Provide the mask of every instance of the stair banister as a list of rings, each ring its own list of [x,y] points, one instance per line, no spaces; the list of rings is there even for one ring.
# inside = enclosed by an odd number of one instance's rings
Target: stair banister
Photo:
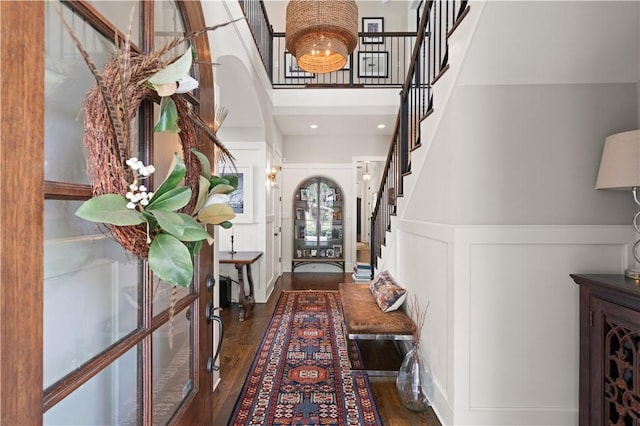
[[[420,146],[420,122],[433,110],[433,100],[431,87],[448,68],[448,45],[447,41],[449,34],[457,26],[468,10],[468,0],[455,0],[429,0],[419,5],[418,10],[423,7],[417,30],[416,42],[414,46],[406,78],[401,92],[400,107],[377,197],[371,219],[371,254],[372,278],[377,266],[377,259],[382,256],[382,246],[386,244],[385,233],[391,230],[391,216],[396,215],[396,199],[403,196],[403,177],[411,173],[411,152]]]

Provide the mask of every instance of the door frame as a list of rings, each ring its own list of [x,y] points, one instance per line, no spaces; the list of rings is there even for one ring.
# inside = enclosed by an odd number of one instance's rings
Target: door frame
[[[41,266],[43,261],[44,155],[44,2],[1,1],[0,6],[0,54],[3,59],[0,64],[2,112],[0,154],[0,194],[2,198],[0,205],[0,251],[2,262],[0,274],[0,424],[42,424],[42,398],[43,376],[42,360],[43,336],[43,272]]]
[[[0,54],[5,60],[0,62],[2,113],[0,153],[0,194],[3,198],[0,206],[0,252],[2,259],[0,272],[0,424],[42,424],[44,400],[43,389],[43,252],[45,183],[44,176],[44,76],[45,1],[1,1],[0,6]],[[195,263],[195,284],[197,315],[193,316],[199,350],[194,356],[194,391],[199,388],[199,396],[185,402],[174,418],[173,424],[209,424],[212,417],[212,376],[207,370],[207,359],[213,352],[213,329],[204,319],[208,299],[213,299],[213,295],[207,292],[207,271],[213,271],[213,248],[205,246]],[[214,122],[214,88],[208,37],[206,33],[194,39],[200,62],[198,76],[200,84],[200,116],[208,123]],[[200,1],[177,2],[187,31],[204,28],[205,24]],[[202,135],[198,149],[210,158],[214,156],[213,145]],[[143,7],[152,13],[153,2],[143,2]],[[85,8],[85,2],[68,2],[74,7]]]

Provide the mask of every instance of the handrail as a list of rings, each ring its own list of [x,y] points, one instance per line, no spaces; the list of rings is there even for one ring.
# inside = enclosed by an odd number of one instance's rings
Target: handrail
[[[268,17],[263,0],[239,0],[239,4],[243,11],[247,20],[250,30],[266,71],[270,78],[273,76],[273,53],[272,42],[274,33]]]
[[[420,122],[432,111],[433,105],[432,85],[448,67],[448,37],[450,29],[455,27],[463,16],[468,6],[468,0],[428,0],[420,4],[418,10],[423,7],[410,64],[400,97],[400,108],[378,192],[371,220],[371,252],[372,277],[377,263],[377,259],[382,256],[382,247],[386,242],[386,232],[391,230],[391,217],[396,214],[396,199],[403,196],[403,177],[411,173],[411,152],[421,144],[420,133]]]

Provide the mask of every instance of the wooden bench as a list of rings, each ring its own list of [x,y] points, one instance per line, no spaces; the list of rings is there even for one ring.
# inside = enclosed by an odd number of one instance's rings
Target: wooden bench
[[[405,352],[397,342],[401,341],[411,341],[414,327],[414,323],[404,311],[398,310],[390,312],[382,312],[369,288],[369,284],[349,283],[340,283],[339,288],[345,326],[346,339],[357,341],[364,340],[384,340],[393,341],[402,358]],[[373,375],[397,375],[397,370],[385,370],[365,368],[364,370]]]

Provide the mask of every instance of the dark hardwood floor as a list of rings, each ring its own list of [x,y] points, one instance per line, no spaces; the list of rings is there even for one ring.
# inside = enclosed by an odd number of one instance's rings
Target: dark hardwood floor
[[[225,332],[223,345],[220,356],[221,380],[214,394],[214,426],[220,426],[227,424],[252,362],[282,290],[337,290],[339,282],[351,282],[351,274],[333,273],[287,273],[280,277],[268,302],[264,304],[257,304],[249,310],[247,320],[238,323],[238,309],[236,303],[225,309],[220,314],[223,319]],[[384,425],[420,425],[441,426],[432,409],[422,413],[414,413],[402,406],[395,387],[395,378],[370,378],[378,409]]]

